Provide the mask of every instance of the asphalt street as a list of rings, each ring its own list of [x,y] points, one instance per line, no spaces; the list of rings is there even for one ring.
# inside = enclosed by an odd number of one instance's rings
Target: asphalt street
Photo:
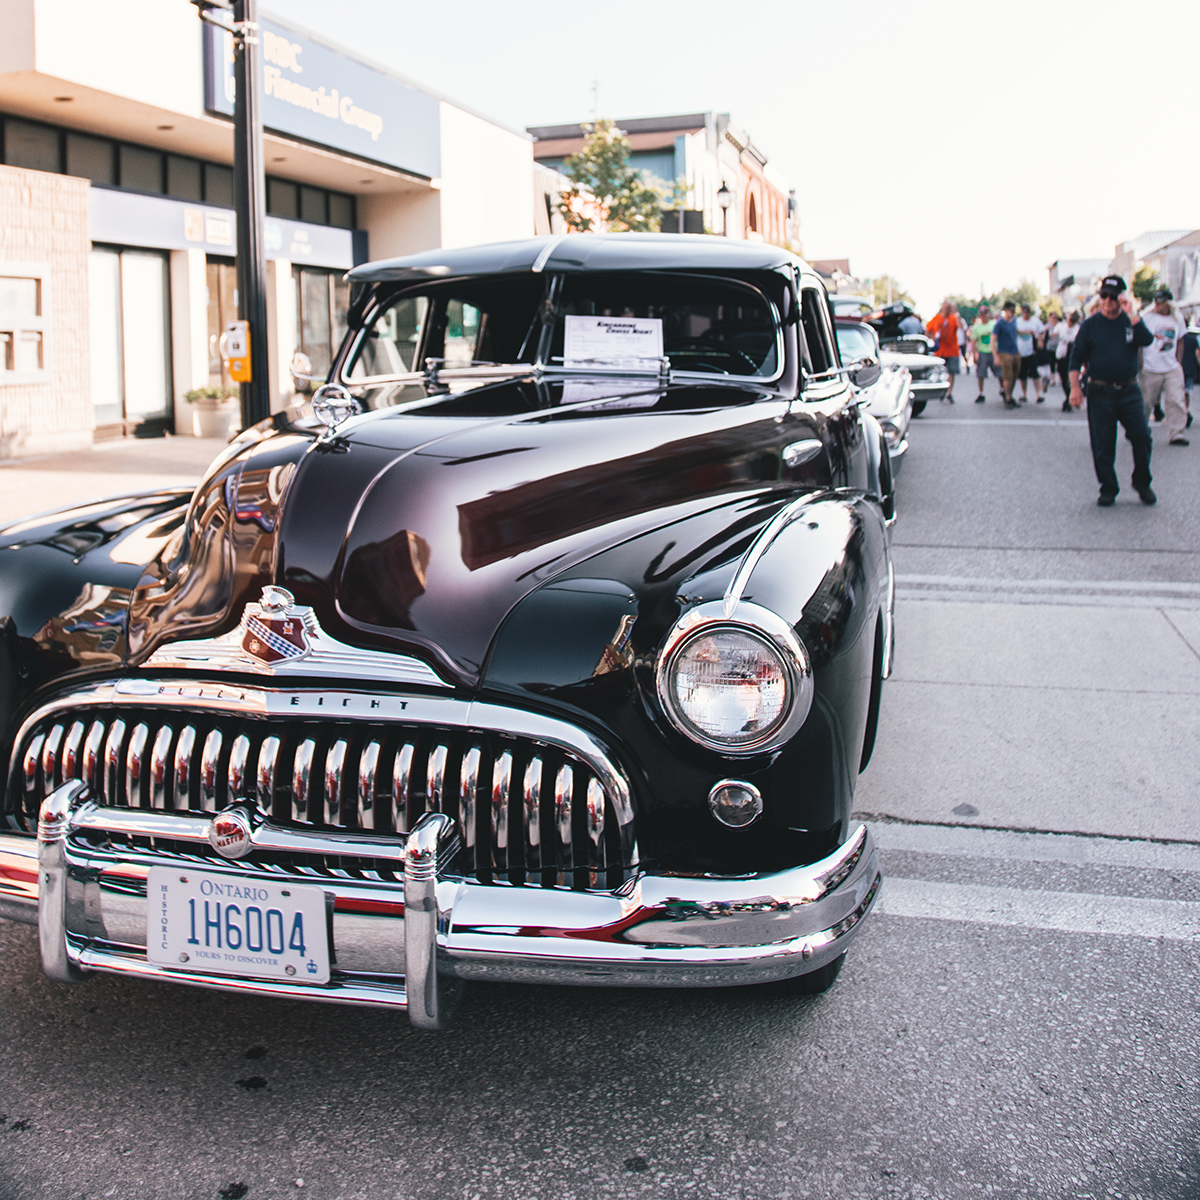
[[[686,992],[472,985],[451,1031],[419,1035],[394,1013],[253,1000],[99,976],[72,988],[43,979],[34,929],[0,923],[5,974],[0,994],[0,1200],[127,1198],[394,1200],[628,1197],[684,1198],[1014,1197],[1173,1200],[1200,1197],[1200,1022],[1195,995],[1200,953],[1200,760],[1195,715],[1200,696],[1200,446],[1169,450],[1155,430],[1156,508],[1144,508],[1127,488],[1111,510],[1097,510],[1084,417],[1060,413],[1061,393],[1016,412],[969,402],[976,381],[962,378],[957,405],[936,405],[913,424],[894,534],[899,596],[896,671],[885,692],[879,743],[856,800],[880,840],[886,880],[880,904],[826,996],[794,1001],[766,989]],[[62,463],[29,464],[30,492]]]

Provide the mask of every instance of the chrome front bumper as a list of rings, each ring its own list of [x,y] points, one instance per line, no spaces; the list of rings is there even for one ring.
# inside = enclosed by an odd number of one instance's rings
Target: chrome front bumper
[[[95,803],[87,786],[77,781],[59,787],[42,805],[38,839],[0,834],[0,917],[37,922],[44,970],[51,978],[72,982],[97,969],[236,992],[405,1008],[418,1028],[444,1028],[463,979],[598,986],[696,987],[753,984],[794,977],[819,968],[843,953],[876,899],[881,881],[876,850],[864,825],[827,859],[768,875],[728,877],[641,874],[612,893],[479,884],[448,874],[458,838],[447,816],[427,813],[410,834],[381,837],[290,830],[258,821],[249,857],[234,862],[186,852],[187,843],[208,844],[209,817],[103,807]],[[282,871],[299,883],[321,886],[332,901],[333,978],[325,985],[245,979],[153,965],[146,957],[146,879],[151,867],[186,865],[244,880],[279,880]],[[254,861],[255,851],[283,852],[302,862],[304,853],[363,857],[367,840],[373,861],[394,862],[396,883],[379,875],[265,865]],[[144,840],[167,839],[175,850]]]

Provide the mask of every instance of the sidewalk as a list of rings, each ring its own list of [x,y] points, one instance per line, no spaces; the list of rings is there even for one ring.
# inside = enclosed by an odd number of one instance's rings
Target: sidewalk
[[[76,505],[103,498],[169,487],[187,486],[197,482],[210,462],[227,446],[224,440],[172,437],[148,439],[125,438],[96,444],[90,449],[48,457],[0,461],[0,523],[7,523],[35,513]]]

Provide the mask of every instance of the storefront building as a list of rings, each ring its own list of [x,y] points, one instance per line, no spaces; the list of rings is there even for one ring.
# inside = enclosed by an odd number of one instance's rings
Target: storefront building
[[[9,22],[0,62],[0,457],[36,454],[86,445],[98,437],[192,432],[186,392],[227,382],[218,350],[219,334],[237,310],[232,166],[232,49],[227,35],[202,24],[188,0],[139,0],[114,12],[83,0],[7,0]],[[344,327],[348,295],[343,273],[358,262],[424,249],[527,236],[535,231],[531,140],[297,30],[263,18],[263,103],[267,184],[268,329],[273,407],[293,402],[289,363],[298,349],[308,356],[318,377],[326,370]]]

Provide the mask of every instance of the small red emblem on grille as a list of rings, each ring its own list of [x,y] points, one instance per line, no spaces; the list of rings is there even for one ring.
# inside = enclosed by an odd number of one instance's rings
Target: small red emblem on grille
[[[301,657],[307,653],[310,647],[303,623],[298,616],[292,615],[293,597],[286,589],[268,585],[264,590],[257,614],[248,610],[243,620],[243,632],[242,647],[248,655],[265,665],[272,665]]]

